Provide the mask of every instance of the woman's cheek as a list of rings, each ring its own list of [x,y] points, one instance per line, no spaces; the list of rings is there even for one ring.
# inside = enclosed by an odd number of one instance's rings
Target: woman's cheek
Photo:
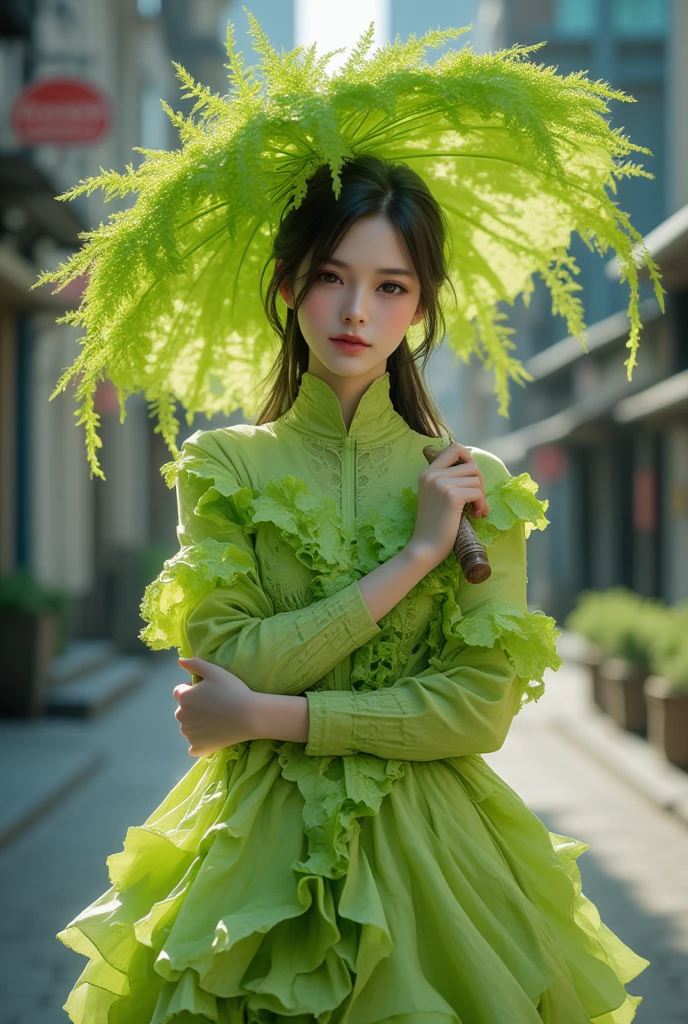
[[[386,329],[391,335],[401,338],[407,331],[417,309],[417,302],[414,300],[409,301],[389,302],[384,309],[382,313]]]
[[[316,291],[312,291],[302,304],[299,311],[299,322],[305,337],[309,330],[319,332],[324,329],[329,330],[332,315],[331,304],[327,296]]]

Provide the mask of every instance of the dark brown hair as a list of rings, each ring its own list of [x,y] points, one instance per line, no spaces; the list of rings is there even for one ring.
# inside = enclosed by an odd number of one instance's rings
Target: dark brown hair
[[[287,411],[296,397],[303,373],[307,370],[309,350],[298,324],[298,307],[314,283],[322,265],[331,257],[348,229],[360,218],[383,215],[397,231],[408,252],[421,285],[420,297],[425,333],[423,341],[413,353],[406,337],[388,358],[387,367],[390,374],[390,397],[394,407],[414,431],[437,438],[446,430],[421,374],[444,332],[444,320],[439,300],[440,287],[448,282],[446,249],[448,238],[443,212],[422,179],[407,165],[372,156],[359,156],[344,163],[341,173],[341,193],[335,198],[329,166],[322,166],[310,177],[302,205],[283,214],[273,245],[272,253],[263,273],[263,278],[274,259],[274,269],[263,299],[266,316],[283,343],[279,355],[263,383],[270,383],[270,394],[255,423],[270,423]],[[295,279],[301,264],[310,255],[309,269],[293,310],[288,308],[284,322],[278,308],[279,287],[284,280]]]

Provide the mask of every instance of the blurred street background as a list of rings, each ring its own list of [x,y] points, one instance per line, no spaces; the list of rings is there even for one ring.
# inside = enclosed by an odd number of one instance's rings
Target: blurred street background
[[[239,0],[0,0],[0,635],[5,653],[0,670],[0,871],[5,889],[0,936],[0,1024],[56,1024],[67,1019],[61,1006],[83,963],[54,939],[55,932],[106,887],[105,856],[119,849],[127,826],[142,821],[191,764],[173,718],[172,686],[183,678],[173,654],[151,655],[138,639],[142,590],[176,548],[176,504],[158,469],[170,457],[139,395],[129,399],[124,425],[113,389],[104,381],[97,392],[105,481],[89,479],[82,428],[75,424],[73,393],[48,398],[78,349],[78,330],[54,321],[79,303],[81,288],[30,290],[40,270],[54,267],[80,244],[80,236],[118,208],[95,194],[67,204],[54,197],[102,167],[120,170],[141,158],[131,147],[175,148],[177,138],[159,100],[185,111],[172,61],[179,62],[215,92],[226,92],[224,40],[229,19],[250,63],[249,25]],[[246,0],[277,49],[315,41],[325,50],[352,45],[373,20],[376,44],[433,28],[473,25],[465,39],[480,52],[547,40],[534,59],[566,73],[582,69],[635,97],[635,104],[612,103],[611,123],[654,154],[640,158],[654,179],[625,179],[617,197],[658,262],[667,294],[663,314],[647,281],[642,281],[643,336],[632,381],[626,380],[627,296],[612,260],[574,242],[588,324],[587,354],[552,313],[544,287],[509,312],[517,353],[533,379],[523,389],[513,385],[509,420],[498,416],[491,376],[476,357],[465,365],[443,345],[432,358],[427,379],[456,438],[499,454],[513,475],[528,471],[549,501],[549,528],[529,538],[529,603],[564,623],[586,592],[619,592],[680,616],[688,594],[688,0],[348,0],[342,6],[317,0]],[[611,639],[579,623],[565,630],[561,649],[565,662],[541,703],[518,717],[503,749],[488,759],[553,831],[574,836],[592,847],[580,860],[584,886],[608,925],[653,965],[629,989],[646,997],[636,1019],[645,1024],[688,1023],[688,751],[688,663],[633,656],[628,636],[638,627],[633,612]],[[615,693],[634,693],[636,715],[596,690],[602,654],[616,660],[605,669]],[[665,679],[676,743],[659,720],[659,682],[645,704],[643,678]],[[229,418],[198,419],[181,432],[242,421],[241,411]]]

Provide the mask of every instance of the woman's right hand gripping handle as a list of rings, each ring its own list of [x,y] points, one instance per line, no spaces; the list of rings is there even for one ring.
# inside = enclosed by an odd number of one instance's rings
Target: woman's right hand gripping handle
[[[465,504],[473,504],[472,514],[475,518],[488,514],[489,510],[486,500],[482,474],[469,450],[457,442],[451,442],[419,476],[417,517],[413,533],[407,545],[397,554],[358,581],[362,595],[377,622],[393,607],[430,571],[442,562],[452,551]]]

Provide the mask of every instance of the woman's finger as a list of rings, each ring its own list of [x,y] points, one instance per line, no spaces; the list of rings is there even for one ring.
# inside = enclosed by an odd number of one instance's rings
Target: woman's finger
[[[454,442],[454,445],[461,459],[467,461],[473,460],[474,456],[470,449],[463,445],[458,442]]]
[[[453,461],[461,460],[463,462],[472,461],[474,458],[473,453],[465,446],[454,440],[447,448],[443,449],[440,455],[435,459],[433,465],[439,459],[449,458],[450,452],[453,456]],[[451,464],[451,461],[447,463],[443,461],[443,465]]]
[[[428,466],[424,472],[427,477],[438,473],[442,475],[468,472],[477,474],[482,478],[483,474],[472,453],[464,446],[454,443],[441,452]]]
[[[434,458],[427,468],[446,468],[460,460],[464,461],[466,457],[463,453],[466,450],[461,446],[455,443],[451,443],[436,456]]]
[[[204,674],[203,669],[210,664],[202,659],[194,657],[188,658],[179,657],[178,663],[186,670],[193,674],[200,675]]]
[[[179,663],[184,669],[206,680],[213,682],[219,682],[226,678],[229,673],[224,669],[210,662],[200,658],[180,658]]]
[[[193,687],[188,684],[182,683],[176,685],[173,690],[173,695],[175,699],[179,701],[184,694]]]

